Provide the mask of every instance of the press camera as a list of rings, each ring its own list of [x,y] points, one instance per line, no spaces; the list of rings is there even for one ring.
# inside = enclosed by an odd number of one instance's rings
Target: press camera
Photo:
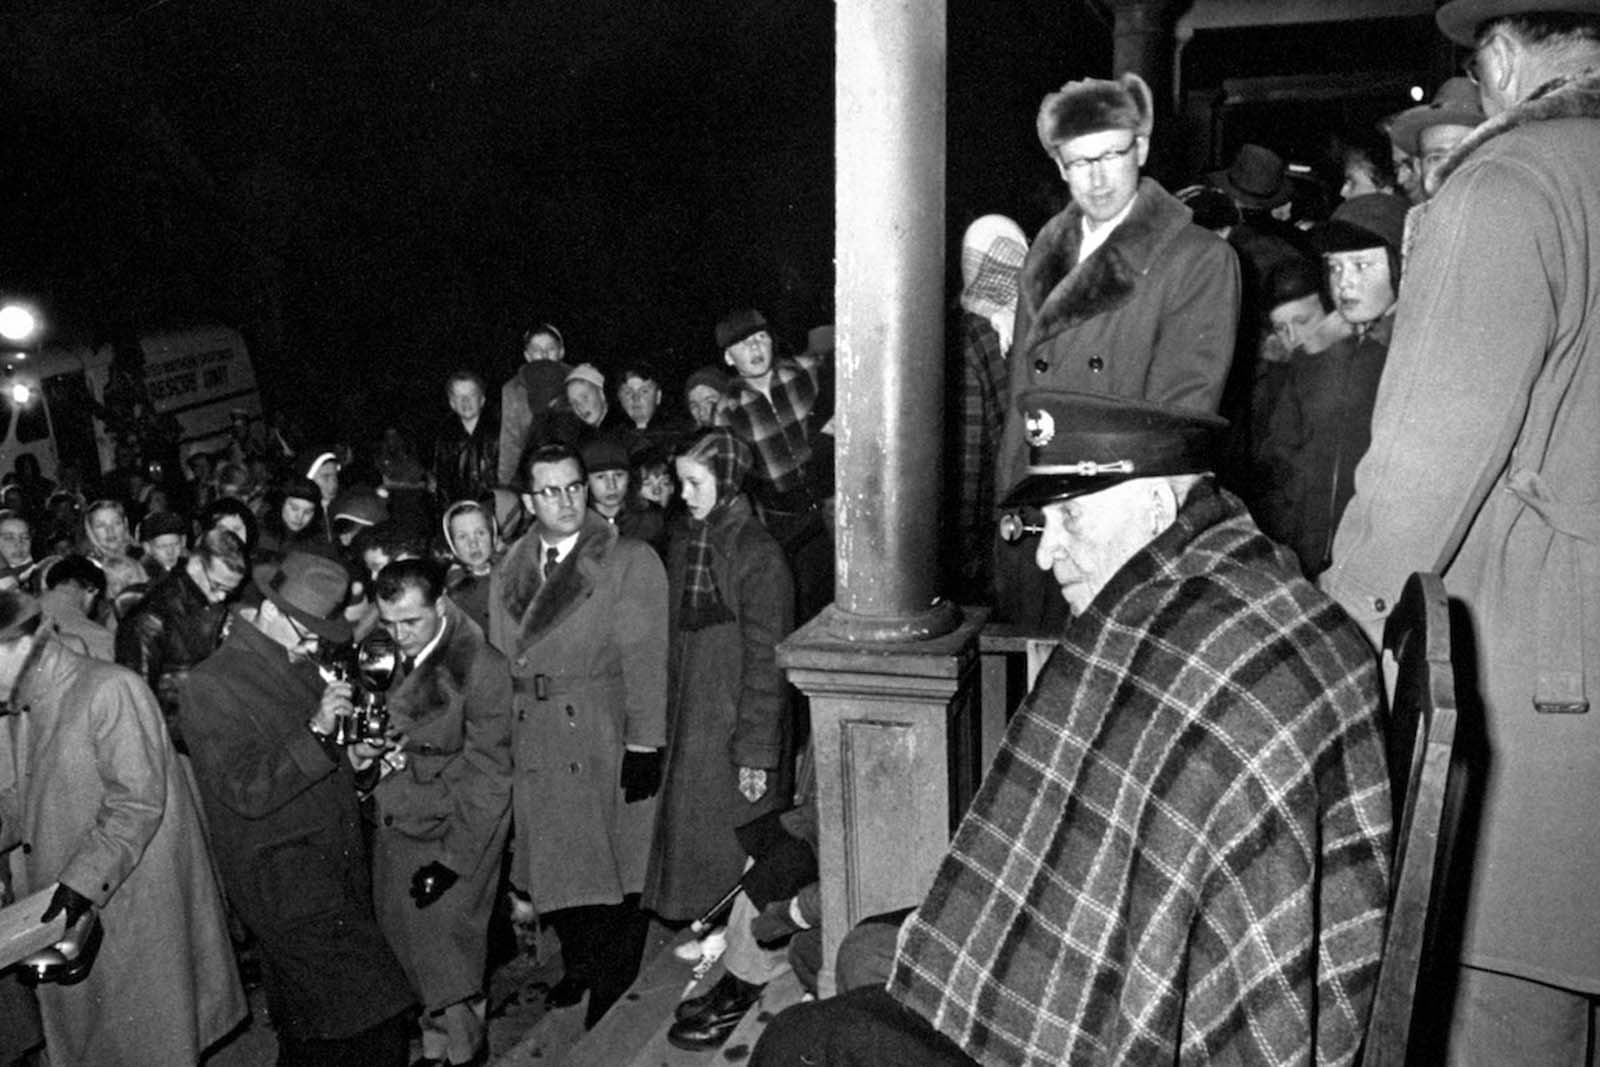
[[[338,717],[333,738],[340,745],[362,742],[381,744],[388,740],[390,718],[387,708],[387,692],[400,661],[400,652],[392,637],[385,629],[377,628],[360,642],[332,645],[325,642],[319,648],[317,657],[324,674],[351,684],[353,713]]]

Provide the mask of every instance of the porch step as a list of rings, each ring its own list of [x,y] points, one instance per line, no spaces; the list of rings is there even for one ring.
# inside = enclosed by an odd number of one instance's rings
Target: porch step
[[[761,1031],[773,1015],[800,1000],[804,992],[791,972],[771,982],[721,1048],[702,1052],[681,1051],[668,1043],[666,1034],[674,1020],[673,1010],[681,1000],[707,991],[725,973],[720,962],[696,983],[693,977],[694,965],[679,959],[670,949],[691,939],[685,933],[649,962],[622,998],[587,1035],[582,1030],[583,1005],[549,1012],[521,1041],[494,1061],[495,1067],[548,1067],[559,1063],[568,1067],[690,1067],[746,1061]]]

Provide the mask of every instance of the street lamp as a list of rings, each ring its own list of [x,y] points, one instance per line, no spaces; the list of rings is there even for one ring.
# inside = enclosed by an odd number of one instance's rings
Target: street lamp
[[[38,318],[32,310],[24,305],[16,303],[8,303],[0,307],[0,337],[13,344],[24,345],[33,339],[39,328]]]

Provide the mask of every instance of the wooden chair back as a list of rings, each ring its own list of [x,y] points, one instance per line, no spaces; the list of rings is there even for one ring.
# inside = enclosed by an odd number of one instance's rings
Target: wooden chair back
[[[1450,788],[1457,720],[1448,600],[1442,580],[1430,572],[1412,574],[1385,628],[1384,647],[1394,655],[1398,668],[1391,702],[1387,747],[1395,815],[1395,855],[1390,908],[1383,955],[1362,1058],[1363,1067],[1404,1067],[1413,1031],[1418,985],[1437,933],[1436,904],[1448,870],[1452,824]]]

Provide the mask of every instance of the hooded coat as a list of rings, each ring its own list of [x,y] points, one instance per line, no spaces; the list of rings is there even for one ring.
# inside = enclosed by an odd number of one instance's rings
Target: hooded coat
[[[86,896],[100,909],[103,943],[88,976],[77,986],[44,985],[37,990],[51,1062],[66,1067],[139,1067],[199,1063],[201,1050],[221,1038],[247,1014],[222,905],[192,787],[174,752],[152,694],[130,671],[67,651],[46,636],[26,669],[11,702],[17,709],[0,728],[0,850],[10,848],[13,883],[18,898],[62,882]]]
[[[480,993],[485,973],[487,933],[498,887],[503,847],[510,820],[511,773],[510,680],[504,656],[489,645],[481,629],[447,598],[442,600],[443,631],[438,644],[389,690],[388,708],[394,728],[405,735],[406,766],[385,776],[374,789],[374,890],[379,921],[427,1011],[436,1011]],[[419,909],[408,895],[414,873],[431,862],[440,862],[460,878],[426,909]]]
[[[490,640],[511,659],[514,775],[513,796],[515,835],[509,880],[544,911],[594,904],[614,904],[642,889],[656,809],[654,797],[626,804],[619,779],[625,744],[655,749],[664,745],[668,638],[667,580],[660,560],[647,544],[623,537],[603,518],[589,511],[584,517],[575,545],[546,582],[541,573],[543,548],[538,524],[512,546],[490,581]]]
[[[1460,959],[1466,964],[1600,995],[1600,925],[1594,921],[1593,891],[1600,877],[1600,714],[1592,703],[1600,692],[1600,274],[1600,71],[1553,82],[1474,130],[1452,151],[1413,243],[1372,423],[1372,444],[1356,472],[1355,492],[1339,528],[1324,585],[1376,639],[1410,572],[1437,569],[1472,621],[1487,757],[1467,788],[1481,801]]]

